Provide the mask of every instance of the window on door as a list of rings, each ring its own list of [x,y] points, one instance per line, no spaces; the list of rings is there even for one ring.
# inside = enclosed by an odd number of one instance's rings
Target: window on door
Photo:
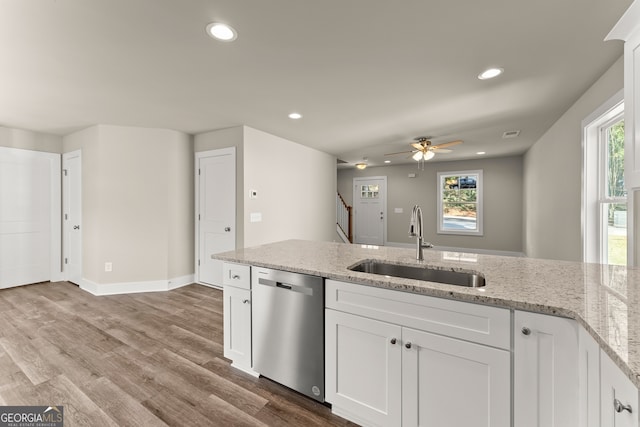
[[[584,191],[585,205],[585,261],[616,265],[627,265],[627,194],[624,181],[624,104],[620,102],[598,117],[585,127],[585,175],[583,180],[585,187]]]
[[[474,171],[438,172],[438,234],[479,235],[483,235],[482,194],[482,170],[472,170]]]

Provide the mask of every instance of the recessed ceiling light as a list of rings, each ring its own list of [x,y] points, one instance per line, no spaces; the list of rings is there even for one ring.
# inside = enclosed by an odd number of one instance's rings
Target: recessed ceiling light
[[[303,118],[301,117],[303,116],[299,113],[294,112],[292,113],[291,113],[287,116],[291,119],[293,119],[295,120]]]
[[[237,37],[237,32],[230,26],[226,24],[213,22],[207,25],[206,30],[207,34],[214,38],[218,40],[225,41],[234,41]]]
[[[479,155],[483,155],[487,153],[483,151],[482,151],[480,151],[475,154]]]
[[[389,160],[385,160],[384,163],[387,164],[391,163],[391,161]]]
[[[504,69],[500,68],[489,68],[478,75],[478,78],[482,80],[491,79],[496,77],[500,75],[504,72]]]

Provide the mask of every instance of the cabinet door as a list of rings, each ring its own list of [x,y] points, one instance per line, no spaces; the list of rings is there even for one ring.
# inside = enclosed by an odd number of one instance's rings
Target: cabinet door
[[[403,426],[492,427],[506,427],[510,426],[511,356],[509,351],[494,348],[411,329],[403,328],[402,336],[403,340],[403,383],[402,387],[403,403]]]
[[[578,427],[579,414],[578,405],[578,331],[576,322],[568,319],[545,315],[516,311],[514,326],[514,415],[515,425],[519,427]]]
[[[600,427],[600,349],[598,344],[584,328],[579,327],[579,357],[578,361],[579,369],[579,426],[584,427]]]
[[[601,425],[609,427],[638,427],[639,423],[638,412],[639,411],[638,402],[639,397],[638,390],[631,382],[605,353],[601,350]]]
[[[326,400],[331,403],[333,412],[363,425],[386,426],[401,426],[401,327],[383,322],[328,309],[325,311],[326,391]]]
[[[230,286],[225,286],[223,290],[224,350],[224,356],[233,361],[233,366],[237,367],[244,370],[250,370],[252,365],[251,356],[251,291]]]

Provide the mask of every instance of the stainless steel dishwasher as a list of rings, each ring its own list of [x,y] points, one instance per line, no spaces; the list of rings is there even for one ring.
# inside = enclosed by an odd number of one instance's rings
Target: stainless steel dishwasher
[[[252,272],[252,305],[253,369],[264,376],[319,401],[324,402],[325,393],[324,378],[324,279],[320,277],[253,267]]]

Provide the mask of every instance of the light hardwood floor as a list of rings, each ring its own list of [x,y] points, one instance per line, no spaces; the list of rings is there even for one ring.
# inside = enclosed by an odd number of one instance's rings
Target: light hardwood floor
[[[263,378],[257,379],[230,367],[229,361],[223,358],[222,291],[198,285],[191,285],[169,292],[96,297],[67,282],[58,282],[0,290],[0,405],[64,405],[65,426],[287,426],[351,426],[356,425],[333,415],[327,407]]]

